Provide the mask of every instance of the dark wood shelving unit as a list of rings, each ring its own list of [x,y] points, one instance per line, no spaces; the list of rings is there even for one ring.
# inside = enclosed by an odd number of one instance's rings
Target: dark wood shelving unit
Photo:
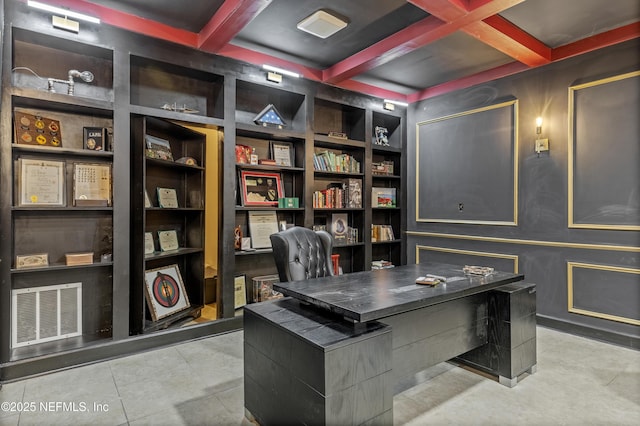
[[[2,108],[0,114],[0,189],[5,196],[0,198],[0,282],[0,381],[182,341],[242,327],[242,319],[234,308],[234,277],[245,274],[248,290],[253,277],[276,273],[271,248],[242,251],[233,249],[234,229],[238,225],[249,238],[249,212],[274,212],[278,222],[299,226],[330,225],[333,215],[346,215],[348,225],[358,230],[358,241],[334,245],[344,273],[370,269],[370,261],[384,255],[398,265],[406,261],[406,248],[400,237],[404,231],[405,157],[404,111],[384,112],[380,100],[309,81],[285,79],[280,85],[266,81],[260,68],[107,26],[73,35],[50,28],[50,23],[43,21],[34,26],[34,16],[12,3],[5,8],[5,28],[2,41]],[[82,282],[82,334],[25,346],[12,346],[11,291],[40,286],[56,286]],[[45,159],[65,162],[65,206],[23,206],[17,204],[15,163],[18,158]],[[153,322],[145,296],[144,271],[177,263],[191,307]],[[75,163],[109,164],[112,168],[112,204],[107,206],[73,206],[72,171]],[[240,172],[277,173],[281,178],[285,196],[298,198],[298,207],[288,208],[242,205],[239,191]],[[14,140],[13,111],[32,111],[62,123],[62,146],[55,148],[21,144]],[[211,231],[217,236],[216,301],[219,321],[182,328],[185,322],[199,315],[205,301],[205,235]],[[313,191],[351,179],[360,181],[361,208],[321,209],[313,207]],[[272,158],[271,144],[286,143],[292,148],[291,165],[236,164],[233,147],[241,144],[254,148],[260,159]],[[324,150],[349,154],[360,163],[360,172],[314,171],[313,153]],[[205,194],[204,176],[217,175],[219,229],[204,230],[205,215],[216,214],[204,208],[204,195],[193,206],[193,190]],[[144,133],[169,140],[174,158],[196,157],[197,166],[145,158]],[[373,184],[398,188],[397,209],[371,209],[370,189]],[[84,150],[82,127],[109,128],[111,150],[97,151]],[[55,83],[55,93],[47,90],[47,78],[66,79],[69,69],[88,70],[96,76],[90,84],[76,80],[74,95],[68,94],[66,85]],[[49,253],[49,265],[42,268],[16,269],[16,254]],[[370,227],[377,219],[393,226],[396,240],[371,243]],[[157,245],[157,230],[177,230],[180,249],[163,253]],[[286,124],[280,127],[257,125],[254,120],[269,104],[274,106]],[[158,207],[155,187],[176,188],[179,208],[171,209]],[[94,251],[94,264],[66,266],[64,253]],[[368,166],[372,159],[394,162],[393,176],[374,176]],[[374,126],[388,127],[390,146],[372,145]],[[154,252],[144,255],[145,232],[156,233]],[[218,164],[207,164],[205,154],[209,149],[218,150]],[[218,146],[210,146],[205,131],[219,131]],[[111,260],[101,262],[100,254],[113,253]],[[330,132],[344,133],[347,139],[329,136]],[[145,208],[145,189],[153,205]]]

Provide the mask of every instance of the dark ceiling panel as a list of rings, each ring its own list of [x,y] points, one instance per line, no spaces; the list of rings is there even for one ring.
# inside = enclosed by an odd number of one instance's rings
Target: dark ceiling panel
[[[353,79],[369,84],[375,84],[390,90],[397,90],[406,94],[437,85],[447,81],[453,80],[503,65],[514,61],[513,59],[469,36],[463,33],[455,33],[451,35],[359,76]]]
[[[193,32],[198,33],[211,18],[224,2],[224,0],[190,0],[186,1],[166,0],[101,0],[91,2],[144,18],[159,22],[169,26]]]
[[[521,3],[501,13],[503,17],[549,46],[553,48],[560,46],[615,28],[640,20],[640,0],[529,0]]]
[[[271,4],[233,39],[231,43],[248,49],[257,50],[283,59],[292,60],[307,66],[324,69],[415,22],[425,18],[428,14],[403,0],[351,0],[347,1],[297,0],[273,0]],[[328,8],[349,19],[349,23],[347,27],[327,39],[321,39],[297,29],[297,23],[317,10]]]

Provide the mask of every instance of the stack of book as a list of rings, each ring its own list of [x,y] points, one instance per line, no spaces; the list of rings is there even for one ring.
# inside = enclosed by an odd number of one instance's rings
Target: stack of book
[[[393,268],[394,266],[390,261],[384,260],[376,260],[371,262],[372,268],[370,269],[375,270],[386,269]]]

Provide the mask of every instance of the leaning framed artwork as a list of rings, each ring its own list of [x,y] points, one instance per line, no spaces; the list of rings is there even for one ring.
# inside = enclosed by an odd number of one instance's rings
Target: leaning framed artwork
[[[278,199],[284,197],[281,175],[277,173],[268,173],[242,170],[239,177],[242,202],[244,206],[278,206]]]
[[[173,264],[145,271],[145,293],[153,321],[161,319],[174,314],[183,310],[189,308],[190,304],[179,269],[177,264]]]

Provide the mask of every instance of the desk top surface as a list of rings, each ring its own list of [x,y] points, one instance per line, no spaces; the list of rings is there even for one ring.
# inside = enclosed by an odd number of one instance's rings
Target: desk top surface
[[[274,289],[284,294],[320,307],[357,321],[369,321],[471,295],[524,279],[524,275],[497,271],[485,277],[465,276],[462,270],[462,266],[428,262],[419,264],[401,266],[388,269],[359,272],[337,276],[320,278],[302,281],[274,283]],[[415,284],[417,278],[428,274],[446,277],[446,282],[434,286]]]

